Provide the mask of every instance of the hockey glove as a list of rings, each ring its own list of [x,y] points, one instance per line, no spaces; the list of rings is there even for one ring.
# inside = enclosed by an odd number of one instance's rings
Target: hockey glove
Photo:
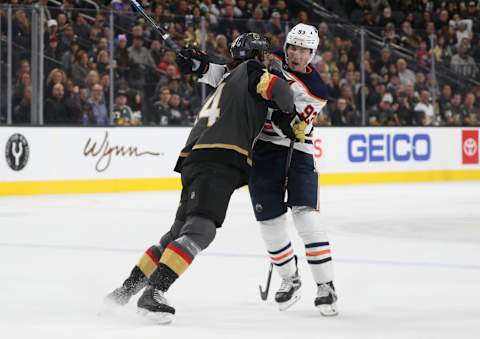
[[[208,71],[210,60],[208,55],[204,52],[195,48],[182,48],[176,55],[176,60],[178,65],[180,69],[183,74],[190,74],[195,73],[198,77],[202,75]]]
[[[298,118],[297,114],[295,111],[290,114],[286,114],[279,110],[275,110],[272,114],[271,119],[274,124],[281,130],[283,134],[290,139],[301,143],[305,143],[305,136],[304,131],[306,127],[306,123]]]

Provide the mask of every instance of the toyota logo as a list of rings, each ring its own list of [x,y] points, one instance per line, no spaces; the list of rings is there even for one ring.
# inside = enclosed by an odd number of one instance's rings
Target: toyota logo
[[[477,141],[476,140],[472,138],[467,138],[469,139],[465,139],[463,146],[464,154],[470,157],[474,156],[477,153],[478,149]]]

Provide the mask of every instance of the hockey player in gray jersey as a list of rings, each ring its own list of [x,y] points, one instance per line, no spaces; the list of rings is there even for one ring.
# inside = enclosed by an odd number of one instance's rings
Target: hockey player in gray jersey
[[[234,190],[248,183],[251,165],[252,147],[264,124],[267,114],[268,104],[277,107],[287,116],[291,116],[294,108],[293,101],[293,94],[286,81],[268,72],[262,63],[270,47],[265,38],[255,33],[246,33],[237,38],[231,48],[233,62],[230,66],[231,71],[223,76],[215,90],[203,105],[185,146],[179,156],[175,170],[181,173],[182,189],[180,202],[174,222],[170,230],[161,238],[160,243],[153,246],[146,251],[123,284],[107,296],[107,300],[115,304],[125,305],[134,294],[146,287],[137,304],[139,311],[161,323],[170,322],[175,310],[167,301],[165,294],[170,287],[189,266],[198,254],[209,246],[215,237],[216,231],[223,223],[230,198]],[[196,68],[203,72],[208,66],[202,55]]]
[[[336,300],[337,296],[333,283],[333,274],[330,244],[324,227],[318,220],[319,203],[318,192],[318,175],[313,154],[313,122],[326,104],[327,90],[318,73],[309,65],[313,58],[319,42],[317,30],[312,25],[298,24],[287,35],[283,52],[272,52],[273,59],[270,67],[288,81],[294,93],[297,116],[293,119],[271,109],[268,114],[266,122],[255,146],[253,154],[253,166],[249,184],[251,199],[256,218],[260,224],[261,234],[272,263],[283,280],[275,296],[280,310],[285,310],[291,306],[299,299],[301,283],[297,268],[297,259],[294,253],[287,226],[286,212],[290,207],[295,227],[305,246],[305,253],[317,287],[317,294],[313,303],[323,316],[332,316],[337,314]],[[201,79],[215,88],[224,75],[228,71],[226,65],[208,64],[206,55],[191,50],[184,53],[190,58],[202,61],[202,65],[208,65],[208,70]],[[285,204],[282,188],[285,176],[284,169],[291,137],[299,141],[294,144],[294,152],[289,170],[288,199]],[[291,125],[295,126],[292,134]]]

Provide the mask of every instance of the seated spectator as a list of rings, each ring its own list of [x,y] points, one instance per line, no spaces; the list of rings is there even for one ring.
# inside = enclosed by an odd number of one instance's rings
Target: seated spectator
[[[412,104],[409,99],[407,94],[404,92],[400,92],[397,97],[397,103],[393,105],[393,109],[396,113],[398,117],[400,125],[405,126],[411,126],[415,124],[414,110]]]
[[[170,107],[169,103],[171,96],[170,90],[166,87],[162,87],[160,90],[159,99],[158,101],[154,102],[152,115],[150,118],[150,124],[159,125],[163,126],[168,125],[169,121],[170,113]]]
[[[127,105],[127,91],[120,89],[117,93],[115,99],[115,104],[113,108],[113,123],[116,125],[137,125],[141,122],[135,119],[134,121],[132,109]]]
[[[429,126],[438,125],[438,123],[434,109],[434,108],[431,102],[431,93],[427,90],[423,90],[420,94],[420,99],[419,103],[415,106],[414,110],[416,114],[419,125],[425,126]]]
[[[479,108],[475,105],[475,101],[476,99],[474,94],[472,93],[468,93],[465,98],[464,104],[463,107],[463,115],[464,117],[463,124],[467,126],[478,126],[480,123],[480,112]]]
[[[458,48],[458,53],[453,56],[451,60],[451,64],[450,65],[452,69],[458,76],[463,77],[475,77],[478,72],[478,68],[475,61],[472,57],[467,54],[467,48],[465,45],[461,45],[459,49]]]
[[[20,101],[19,104],[14,107],[12,118],[12,124],[29,124],[31,120],[31,107],[32,89],[31,85],[26,85],[22,92],[23,96]]]
[[[168,116],[168,125],[184,125],[188,122],[185,115],[182,112],[181,103],[181,99],[179,95],[177,94],[172,94],[169,101],[170,111],[170,116]]]
[[[443,118],[447,126],[458,126],[462,125],[464,118],[463,113],[464,113],[462,105],[462,97],[460,93],[455,93],[452,97],[449,103],[445,107],[443,113]]]
[[[372,112],[369,116],[369,125],[374,126],[396,126],[400,123],[398,118],[396,114],[392,109],[393,101],[394,101],[393,96],[389,93],[385,93],[381,101],[376,108],[372,110]]]
[[[72,122],[71,113],[67,106],[65,98],[64,87],[62,83],[57,83],[53,86],[51,94],[50,94],[45,101],[44,108],[44,124],[69,124]]]
[[[31,87],[31,77],[29,73],[23,73],[18,76],[14,89],[13,87],[12,101],[11,103],[13,107],[14,107],[20,104],[20,103],[24,97],[25,88],[30,87]]]
[[[396,62],[399,77],[402,84],[403,85],[414,85],[415,83],[415,74],[411,70],[407,68],[407,64],[405,60],[406,59],[400,58],[399,60],[398,58],[397,63]]]
[[[48,75],[45,88],[45,94],[46,96],[50,95],[55,84],[60,83],[64,86],[64,90],[65,90],[66,80],[67,82],[67,77],[64,71],[63,71],[59,68],[54,68]]]
[[[330,117],[332,126],[355,126],[358,122],[358,118],[355,113],[353,109],[349,106],[344,98],[339,98],[336,104],[335,109],[331,112]]]
[[[246,27],[249,32],[253,32],[257,33],[262,34],[266,33],[268,28],[266,23],[263,19],[263,11],[260,7],[256,7],[254,11],[253,12],[253,17],[252,17],[247,21],[246,26]]]
[[[93,116],[95,125],[109,125],[109,117],[105,100],[104,96],[103,87],[99,84],[93,85],[92,92],[90,93],[89,102],[92,108]]]

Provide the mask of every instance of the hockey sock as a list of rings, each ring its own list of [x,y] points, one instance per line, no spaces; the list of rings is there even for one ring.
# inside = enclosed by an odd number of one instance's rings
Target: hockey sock
[[[186,271],[189,266],[192,262],[194,258],[201,250],[188,236],[182,236],[169,244],[164,251],[159,261],[158,269],[150,276],[150,284],[163,291],[166,292],[173,283],[182,273]]]
[[[159,263],[163,251],[161,245],[153,245],[145,252],[137,264],[137,266],[141,271],[148,279],[151,275],[156,269]]]
[[[271,260],[281,277],[286,278],[295,274],[296,270],[296,266],[294,258],[294,253],[288,233],[286,215],[284,214],[276,218],[260,222],[260,228],[262,237]]]
[[[330,246],[326,232],[318,223],[318,213],[314,209],[307,207],[292,207],[292,214],[294,223],[299,235],[302,239],[305,246],[307,261],[309,265],[316,283],[319,284],[330,282],[333,280],[333,272],[331,252]]]

